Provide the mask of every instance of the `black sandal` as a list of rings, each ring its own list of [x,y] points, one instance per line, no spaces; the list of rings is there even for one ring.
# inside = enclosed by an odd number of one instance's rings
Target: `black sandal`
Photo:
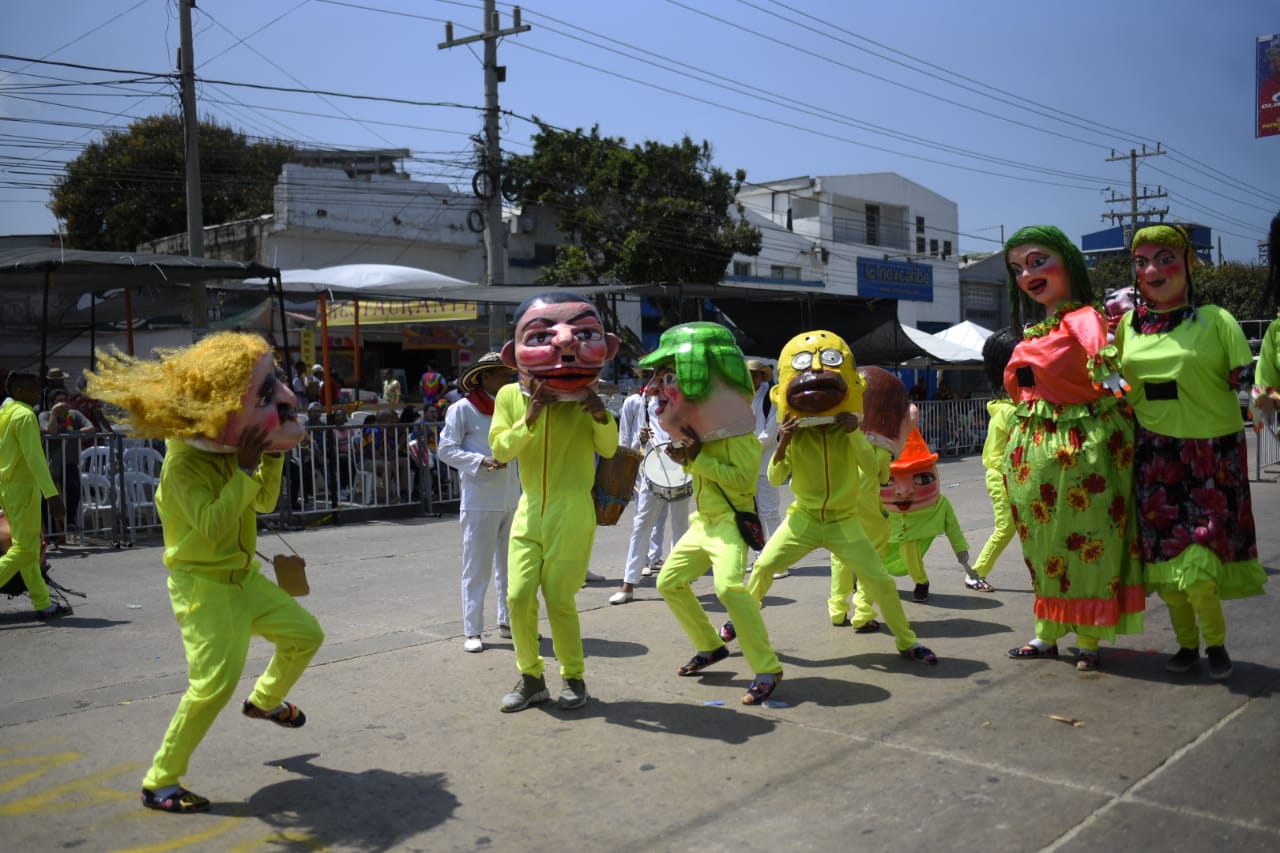
[[[871,619],[862,625],[854,628],[854,632],[860,634],[866,634],[879,632],[882,626],[877,620]]]
[[[707,654],[699,653],[692,657],[689,662],[679,668],[678,675],[687,677],[694,675],[711,665],[723,660],[729,656],[729,650],[723,645],[717,649]]]
[[[286,728],[300,728],[306,724],[306,716],[298,707],[286,701],[279,712],[273,713],[261,709],[246,699],[243,703],[242,712],[245,716],[255,719],[266,719]]]
[[[1020,647],[1008,650],[1008,657],[1015,659],[1031,659],[1044,657],[1051,658],[1058,658],[1058,650],[1056,645],[1052,646],[1045,650],[1042,650],[1028,643]]]
[[[163,799],[158,799],[153,791],[143,788],[141,792],[141,803],[148,808],[173,813],[185,814],[208,810],[212,806],[209,800],[184,788],[180,787],[175,793]]]

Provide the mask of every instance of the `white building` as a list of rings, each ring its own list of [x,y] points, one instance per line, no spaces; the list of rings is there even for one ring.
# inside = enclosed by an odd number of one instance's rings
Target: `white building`
[[[737,196],[749,221],[762,230],[762,249],[758,256],[735,255],[725,282],[748,287],[790,287],[836,295],[899,299],[899,321],[928,331],[944,328],[960,321],[959,269],[955,252],[958,232],[958,211],[955,203],[893,172],[792,178],[752,185]]]

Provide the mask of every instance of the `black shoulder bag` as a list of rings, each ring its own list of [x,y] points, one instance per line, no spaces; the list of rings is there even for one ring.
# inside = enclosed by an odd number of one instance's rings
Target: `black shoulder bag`
[[[734,512],[735,520],[740,534],[747,545],[754,550],[761,551],[766,543],[765,531],[756,510],[754,497],[752,511],[740,511],[735,507],[719,484],[715,483],[716,487]]]

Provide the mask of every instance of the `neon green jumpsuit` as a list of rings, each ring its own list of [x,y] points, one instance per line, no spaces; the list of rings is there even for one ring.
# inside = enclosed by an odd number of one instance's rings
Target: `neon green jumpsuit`
[[[585,664],[575,595],[584,583],[596,527],[592,490],[595,454],[611,458],[618,446],[618,424],[611,414],[605,423],[598,423],[575,402],[564,401],[547,404],[530,427],[525,423],[529,400],[517,383],[504,386],[497,394],[489,438],[494,457],[504,463],[518,458],[522,492],[512,525],[508,561],[508,602],[517,666],[523,675],[542,676],[545,662],[538,650],[538,592],[541,588],[551,629],[554,650],[563,678],[583,679]]]
[[[194,751],[237,688],[253,634],[274,643],[276,651],[248,699],[260,709],[274,709],[282,703],[324,640],[323,632],[315,618],[282,589],[260,574],[255,554],[257,538],[257,512],[271,512],[279,498],[283,457],[277,454],[264,455],[261,466],[251,477],[237,466],[237,456],[204,451],[172,438],[168,443],[155,505],[163,526],[164,562],[170,573],[168,585],[174,612],[182,631],[190,681],[142,787],[153,789],[179,784]]]
[[[849,471],[879,471],[879,463],[861,430],[848,432],[841,425],[797,429],[781,460],[775,456],[768,468],[769,482],[780,485],[790,476],[794,499],[780,528],[772,536],[757,559],[748,588],[757,601],[762,600],[773,583],[773,574],[787,568],[816,548],[826,548],[856,575],[859,588],[865,590],[872,604],[879,608],[900,652],[916,646],[916,638],[900,602],[895,584],[857,518],[863,488],[862,477],[848,476]]]
[[[890,524],[880,496],[880,490],[891,478],[892,451],[878,444],[873,444],[872,449],[876,458],[876,468],[868,470],[860,470],[861,493],[855,515],[882,561],[887,558],[889,551]],[[855,587],[853,570],[836,556],[832,555],[831,567],[832,573],[831,597],[829,601],[829,614],[833,625],[842,625],[848,616],[850,591],[853,591],[853,616],[850,623],[857,629],[874,618],[874,608],[863,586]]]
[[[37,418],[31,405],[12,398],[0,411],[0,506],[8,520],[11,536],[11,546],[0,558],[0,585],[6,583],[16,574],[21,574],[33,606],[37,610],[47,609],[52,602],[40,568],[41,532],[41,517],[39,496],[49,499],[57,495],[58,491],[52,479],[43,449]]]
[[[935,503],[925,508],[890,514],[890,541],[889,556],[885,563],[887,572],[895,576],[909,575],[916,584],[928,584],[929,580],[922,559],[937,537],[945,533],[956,555],[969,551],[969,545],[962,532],[952,504],[945,496],[939,495]]]
[[[980,578],[986,578],[994,566],[996,561],[1016,533],[1009,502],[1008,492],[1004,480],[1004,464],[1009,436],[1016,420],[1016,408],[1009,398],[1001,397],[988,402],[989,423],[987,436],[982,454],[987,490],[992,500],[995,525],[993,531],[973,565],[974,572]]]
[[[781,673],[782,668],[769,641],[759,605],[743,585],[748,548],[739,531],[729,501],[740,511],[750,511],[753,506],[762,448],[754,433],[706,442],[695,459],[684,467],[692,475],[696,508],[690,519],[690,526],[671,551],[659,575],[656,586],[698,652],[713,652],[725,644],[690,586],[711,567],[717,597],[725,607],[734,626],[744,658],[756,675]]]

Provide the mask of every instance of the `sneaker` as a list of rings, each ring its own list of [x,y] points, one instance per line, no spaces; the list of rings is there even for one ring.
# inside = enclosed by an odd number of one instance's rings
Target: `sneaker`
[[[499,624],[497,629],[498,633],[501,638],[509,639],[513,636],[509,625]]]
[[[464,651],[474,653],[482,652],[484,648],[483,642],[479,636],[472,636],[466,638],[463,645]]]
[[[642,568],[641,573],[641,577],[650,577],[656,573],[650,565],[647,565]]]
[[[1177,653],[1172,656],[1167,662],[1165,668],[1167,673],[1185,673],[1192,669],[1197,663],[1200,656],[1198,648],[1195,649],[1180,647]]]
[[[929,583],[916,584],[913,591],[913,600],[917,602],[923,602],[928,600],[929,594]]]
[[[47,621],[68,616],[73,615],[74,611],[71,607],[56,602],[49,610],[41,610],[35,612],[35,619],[39,621]]]
[[[783,579],[789,577],[791,573],[790,569],[785,569],[778,572],[773,573],[773,578],[776,580]]]
[[[501,712],[514,712],[522,710],[532,704],[536,704],[547,701],[550,697],[543,677],[524,674],[511,692],[503,697],[501,704]]]
[[[1209,672],[1212,678],[1219,681],[1227,679],[1233,672],[1232,662],[1224,646],[1209,646],[1205,650],[1209,663]]]
[[[616,605],[628,603],[634,600],[633,592],[628,590],[621,590],[611,595],[608,602],[612,605]]]
[[[572,710],[580,708],[586,704],[589,698],[584,680],[580,678],[567,678],[564,683],[562,690],[557,700],[557,707],[562,710]]]

